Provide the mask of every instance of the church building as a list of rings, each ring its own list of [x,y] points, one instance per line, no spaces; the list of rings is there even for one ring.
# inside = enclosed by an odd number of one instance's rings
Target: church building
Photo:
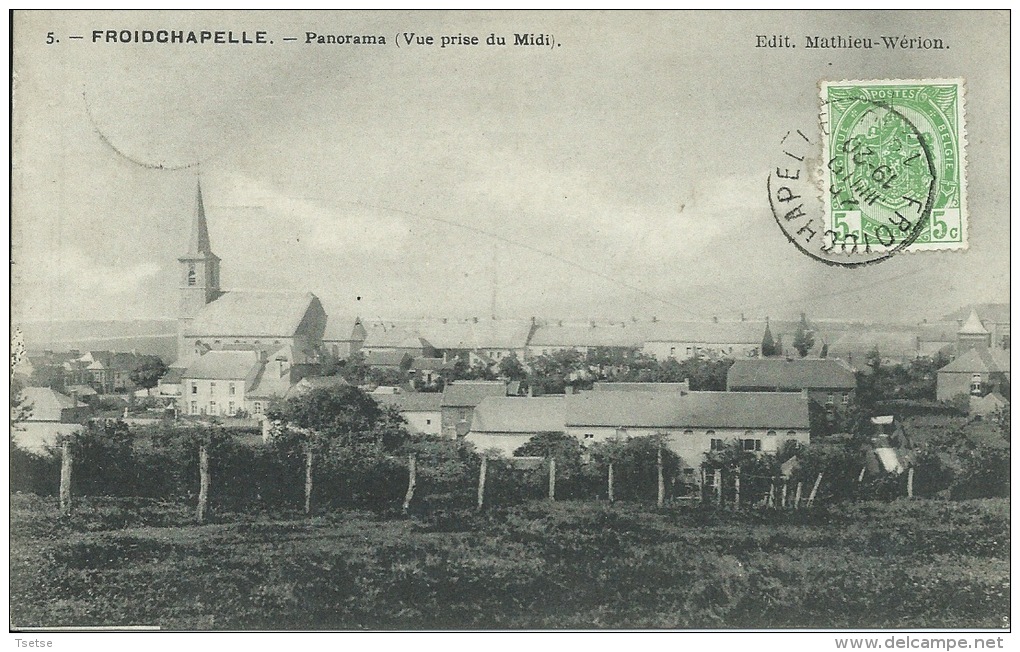
[[[180,257],[178,358],[174,365],[180,378],[180,408],[183,414],[234,415],[243,410],[251,415],[261,413],[271,400],[283,396],[294,384],[317,370],[328,317],[319,299],[309,292],[223,290],[220,286],[220,258],[212,252],[200,184],[187,252]]]

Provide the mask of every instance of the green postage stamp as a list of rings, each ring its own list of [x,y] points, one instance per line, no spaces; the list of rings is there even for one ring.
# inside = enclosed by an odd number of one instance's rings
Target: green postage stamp
[[[846,254],[880,252],[967,249],[966,166],[963,80],[916,80],[826,81],[821,82],[821,124],[823,136],[823,156],[821,178],[823,190],[825,239],[829,248]]]

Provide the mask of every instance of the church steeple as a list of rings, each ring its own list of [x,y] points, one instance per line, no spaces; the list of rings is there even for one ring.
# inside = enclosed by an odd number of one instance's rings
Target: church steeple
[[[185,341],[187,332],[195,316],[207,304],[217,299],[222,293],[220,289],[220,259],[212,252],[200,182],[197,188],[196,200],[187,252],[178,259],[180,263],[179,290],[180,301],[178,314],[180,330],[179,337],[179,357],[183,357],[188,349]]]
[[[189,243],[188,254],[194,256],[203,255],[214,256],[211,249],[200,180],[197,185],[197,190],[195,214]]]

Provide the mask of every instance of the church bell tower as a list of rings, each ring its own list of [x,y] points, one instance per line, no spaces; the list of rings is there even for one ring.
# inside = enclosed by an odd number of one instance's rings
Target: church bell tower
[[[178,352],[178,361],[187,356],[192,350],[184,343],[184,334],[188,331],[193,320],[202,307],[220,296],[220,259],[212,252],[209,237],[200,182],[197,188],[196,206],[187,253],[177,259],[180,263],[179,290],[180,301],[178,313],[179,325]]]

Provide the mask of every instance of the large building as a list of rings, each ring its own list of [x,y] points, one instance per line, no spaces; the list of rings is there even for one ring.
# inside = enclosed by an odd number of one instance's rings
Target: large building
[[[749,360],[737,360],[729,369],[727,375],[727,392],[795,392],[806,391],[813,402],[826,408],[849,404],[856,387],[856,378],[852,370],[842,361],[833,359],[762,358]]]

